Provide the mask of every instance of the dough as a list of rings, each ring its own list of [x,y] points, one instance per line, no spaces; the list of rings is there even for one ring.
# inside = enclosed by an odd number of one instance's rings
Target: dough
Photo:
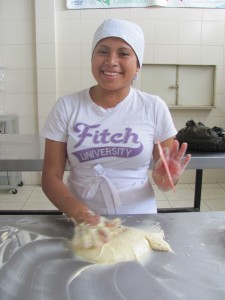
[[[147,254],[149,254],[152,249],[156,250],[167,251],[173,252],[168,243],[164,239],[164,232],[158,228],[157,232],[151,231],[150,232],[130,227],[120,225],[120,230],[110,236],[109,242],[103,244],[99,247],[92,247],[90,248],[80,247],[80,244],[76,243],[74,238],[72,241],[72,245],[74,250],[77,255],[81,257],[85,260],[96,263],[101,263],[105,264],[122,262],[129,261],[137,261],[142,258]]]

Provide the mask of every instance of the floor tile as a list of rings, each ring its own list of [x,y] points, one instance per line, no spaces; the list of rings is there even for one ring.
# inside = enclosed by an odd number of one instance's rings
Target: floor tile
[[[204,200],[204,201],[211,211],[225,211],[225,199],[215,199],[211,200]]]
[[[36,202],[47,203],[51,201],[44,195],[44,193],[41,194],[40,192],[38,193],[31,193],[33,194],[28,197],[30,198],[28,198],[26,203],[32,203]]]
[[[0,203],[0,210],[21,210],[23,206],[23,203]]]
[[[211,210],[204,201],[201,201],[200,210],[200,211],[204,212],[205,211],[211,211]]]
[[[190,207],[192,208],[194,204],[193,200],[170,200],[169,202],[172,208],[179,208],[186,207]]]
[[[225,183],[220,183],[219,186],[225,189]]]
[[[171,208],[171,206],[169,202],[170,201],[164,200],[160,200],[158,201],[157,199],[157,208]]]
[[[203,187],[202,190],[201,197],[203,200],[216,199],[225,199],[225,189],[221,188],[223,187],[217,186],[217,188],[213,187]]]
[[[57,209],[50,201],[47,203],[48,202],[44,203],[39,202],[33,203],[27,203],[23,205],[21,209],[24,210],[57,210]]]
[[[171,191],[165,192],[165,195],[166,199],[171,201],[172,200],[180,201],[185,200],[192,200],[193,202],[194,196],[194,191],[189,187],[185,187],[187,188],[178,189],[177,188],[175,193],[172,189]]]

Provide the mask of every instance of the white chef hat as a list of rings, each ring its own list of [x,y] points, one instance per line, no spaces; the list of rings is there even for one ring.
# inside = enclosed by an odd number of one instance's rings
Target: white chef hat
[[[92,46],[92,52],[100,40],[109,37],[117,37],[122,39],[130,45],[133,49],[137,56],[140,68],[142,66],[144,51],[145,41],[143,32],[141,28],[135,23],[124,20],[118,19],[107,19],[99,26],[94,35]]]

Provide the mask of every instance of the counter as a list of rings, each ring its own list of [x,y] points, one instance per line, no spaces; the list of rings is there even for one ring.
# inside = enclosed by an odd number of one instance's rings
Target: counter
[[[53,300],[86,300],[146,300],[153,299],[174,300],[178,299],[187,300],[225,300],[225,212],[190,212],[188,213],[174,213],[150,215],[131,215],[121,216],[124,225],[139,228],[147,228],[153,224],[157,224],[164,230],[167,240],[175,253],[155,251],[150,251],[149,256],[145,262],[126,262],[108,265],[102,265],[92,264],[82,260],[71,250],[69,241],[73,235],[73,223],[64,216],[18,216],[5,215],[0,217],[0,300]]]

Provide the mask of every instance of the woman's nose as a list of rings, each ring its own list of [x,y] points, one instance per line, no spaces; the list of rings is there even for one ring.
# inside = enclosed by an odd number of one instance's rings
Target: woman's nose
[[[118,64],[118,58],[117,53],[113,52],[111,52],[107,57],[105,62],[107,65],[111,65],[113,66]]]

